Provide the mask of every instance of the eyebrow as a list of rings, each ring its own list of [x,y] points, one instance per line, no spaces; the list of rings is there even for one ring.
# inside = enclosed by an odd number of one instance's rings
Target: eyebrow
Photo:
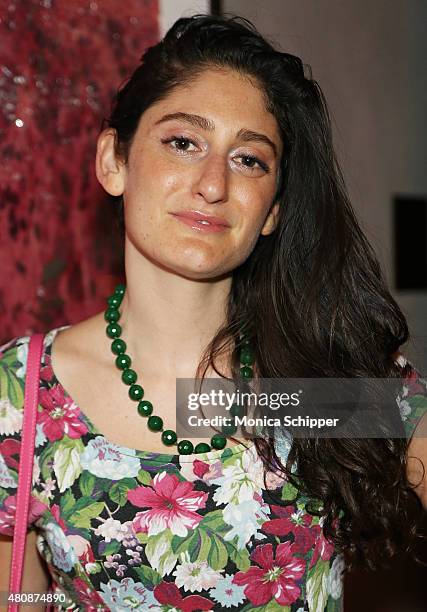
[[[203,130],[211,132],[215,130],[215,124],[211,121],[199,115],[182,112],[176,112],[174,113],[170,113],[163,116],[154,124],[157,125],[167,121],[176,120],[182,121],[190,124]],[[261,142],[266,144],[271,147],[276,158],[277,156],[277,148],[274,142],[264,134],[242,128],[236,135],[237,138],[247,142]]]

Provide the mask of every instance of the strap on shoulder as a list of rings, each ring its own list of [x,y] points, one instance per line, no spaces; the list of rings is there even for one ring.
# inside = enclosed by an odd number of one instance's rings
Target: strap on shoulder
[[[44,334],[34,334],[31,338],[29,344],[25,386],[23,424],[18,482],[16,512],[13,541],[11,569],[9,588],[9,593],[19,593],[21,590],[29,509],[32,480],[38,399],[40,365],[44,338]],[[20,607],[16,604],[8,605],[8,612],[16,612]]]

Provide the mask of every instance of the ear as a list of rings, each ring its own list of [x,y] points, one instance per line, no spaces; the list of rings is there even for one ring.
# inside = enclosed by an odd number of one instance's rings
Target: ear
[[[265,236],[271,234],[275,229],[277,225],[278,221],[280,205],[277,201],[271,208],[265,221],[260,233]]]
[[[124,162],[117,158],[115,148],[116,132],[114,129],[108,128],[99,135],[97,143],[96,164],[96,175],[98,180],[103,187],[110,195],[119,196],[123,194],[125,186],[125,178],[126,170]]]

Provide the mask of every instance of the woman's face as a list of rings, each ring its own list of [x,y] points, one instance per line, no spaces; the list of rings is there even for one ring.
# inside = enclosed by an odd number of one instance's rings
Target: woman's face
[[[97,174],[107,191],[116,195],[123,193],[126,235],[135,249],[150,260],[183,276],[194,279],[212,278],[228,273],[245,261],[253,249],[260,234],[268,235],[274,228],[279,204],[274,202],[282,145],[278,124],[273,115],[266,111],[262,92],[246,78],[231,70],[209,69],[187,85],[177,88],[165,99],[151,106],[142,116],[131,146],[127,164],[115,159],[116,165],[111,173],[113,136],[108,130],[101,135],[98,147]]]

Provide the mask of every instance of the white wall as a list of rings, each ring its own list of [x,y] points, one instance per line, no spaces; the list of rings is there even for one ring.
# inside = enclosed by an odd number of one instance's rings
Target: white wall
[[[426,158],[427,124],[425,117],[427,105],[427,73],[425,65],[427,54],[427,2],[419,0],[308,0],[223,0],[223,11],[239,14],[251,20],[263,34],[275,39],[283,51],[295,53],[312,66],[314,78],[319,81],[328,101],[333,119],[335,144],[356,212],[383,265],[392,288],[392,196],[395,192],[427,195],[427,162]],[[415,361],[423,373],[427,375],[427,292],[394,293],[407,318],[417,344],[405,346],[405,353]]]
[[[160,29],[160,34],[162,37],[171,26],[178,18],[188,16],[197,13],[210,13],[210,4],[209,0],[200,0],[196,1],[186,0],[160,0],[159,6],[160,10],[160,17],[159,21]]]

